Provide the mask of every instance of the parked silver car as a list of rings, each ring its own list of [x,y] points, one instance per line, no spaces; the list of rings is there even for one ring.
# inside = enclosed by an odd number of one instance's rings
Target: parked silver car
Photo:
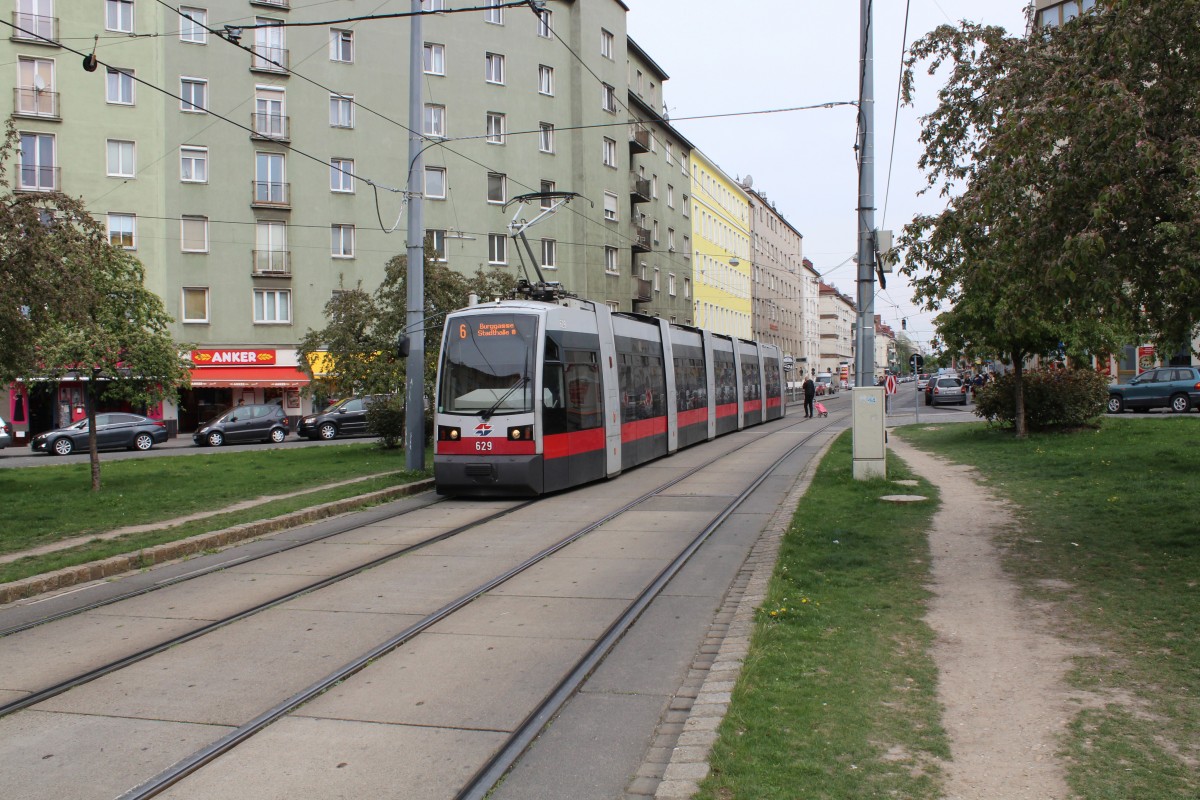
[[[13,443],[13,434],[12,427],[2,418],[0,418],[0,449],[3,449]]]

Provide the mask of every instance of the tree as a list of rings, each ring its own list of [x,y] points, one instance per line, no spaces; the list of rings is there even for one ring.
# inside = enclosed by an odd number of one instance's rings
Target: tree
[[[56,192],[13,193],[2,166],[16,148],[16,133],[10,121],[0,158],[0,243],[0,332],[6,345],[0,349],[0,381],[35,376],[51,379],[76,377],[87,381],[91,488],[98,492],[101,484],[95,425],[97,400],[122,400],[141,407],[162,401],[191,378],[167,327],[172,321],[159,298],[144,286],[144,268],[134,256],[114,246],[81,201]]]
[[[407,256],[402,254],[390,259],[385,266],[384,278],[373,294],[359,286],[339,292],[324,308],[329,323],[321,330],[308,330],[299,348],[301,368],[311,377],[310,389],[329,394],[390,394],[401,391],[405,384],[405,361],[396,357],[396,338],[407,329]],[[516,278],[497,267],[486,272],[480,269],[470,278],[451,269],[448,264],[435,259],[430,241],[426,240],[424,272],[426,336],[424,385],[426,397],[433,397],[441,329],[446,314],[466,305],[469,293],[474,292],[483,298],[509,297],[516,284]]]
[[[1081,353],[1110,353],[1122,336],[1141,334],[1171,349],[1190,339],[1200,315],[1200,198],[1196,176],[1200,161],[1200,118],[1193,112],[1200,97],[1200,29],[1195,24],[1200,0],[1104,0],[1073,22],[1027,38],[1009,37],[1002,29],[972,25],[941,26],[911,46],[904,76],[905,99],[912,101],[914,66],[927,60],[931,74],[944,65],[951,68],[936,109],[923,119],[921,167],[927,172],[928,186],[949,199],[945,212],[918,217],[906,228],[900,244],[907,248],[903,272],[914,280],[916,299],[929,310],[942,310],[936,324],[950,349],[991,351],[1009,357],[1019,373],[1024,357],[1066,349]],[[1017,433],[1024,436],[1025,425],[1019,414]]]

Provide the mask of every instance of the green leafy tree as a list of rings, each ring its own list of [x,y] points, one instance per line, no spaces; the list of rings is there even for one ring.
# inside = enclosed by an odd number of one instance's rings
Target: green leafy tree
[[[904,273],[913,279],[917,301],[941,313],[936,322],[949,350],[998,353],[1013,363],[1019,394],[1024,357],[1065,349],[1077,353],[1109,353],[1124,335],[1150,336],[1169,351],[1190,340],[1200,314],[1200,181],[1200,116],[1193,113],[1200,96],[1200,29],[1195,22],[1200,0],[1142,2],[1101,0],[1096,9],[1067,24],[1030,37],[1009,37],[1002,29],[969,24],[939,27],[911,47],[904,76],[905,98],[911,101],[915,66],[927,62],[931,73],[947,66],[949,73],[936,109],[923,120],[921,165],[930,185],[948,199],[944,213],[916,217],[901,238],[906,251]],[[1027,432],[1018,403],[1016,434]]]
[[[96,405],[100,400],[125,401],[136,406],[149,406],[168,398],[190,381],[190,374],[168,329],[172,321],[159,297],[145,287],[143,266],[135,257],[110,243],[106,234],[81,201],[58,192],[14,193],[4,168],[18,147],[17,136],[10,120],[0,155],[0,318],[0,380],[8,381],[33,375],[48,379],[81,378],[87,381],[91,488],[97,491],[102,487],[95,428]]]

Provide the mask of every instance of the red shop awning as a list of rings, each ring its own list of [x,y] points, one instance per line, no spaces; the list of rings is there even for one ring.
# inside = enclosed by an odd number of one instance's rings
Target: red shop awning
[[[191,373],[191,383],[193,387],[276,387],[283,388],[307,385],[310,381],[306,375],[294,367],[210,367],[193,369]]]

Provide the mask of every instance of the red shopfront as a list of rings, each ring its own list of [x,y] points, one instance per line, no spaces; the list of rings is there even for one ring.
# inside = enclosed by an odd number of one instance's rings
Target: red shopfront
[[[239,404],[264,403],[279,403],[294,423],[302,413],[301,389],[309,383],[309,378],[296,367],[296,351],[256,348],[219,348],[192,350],[191,389],[181,393],[178,412],[181,434],[193,431],[206,421],[226,409]]]

